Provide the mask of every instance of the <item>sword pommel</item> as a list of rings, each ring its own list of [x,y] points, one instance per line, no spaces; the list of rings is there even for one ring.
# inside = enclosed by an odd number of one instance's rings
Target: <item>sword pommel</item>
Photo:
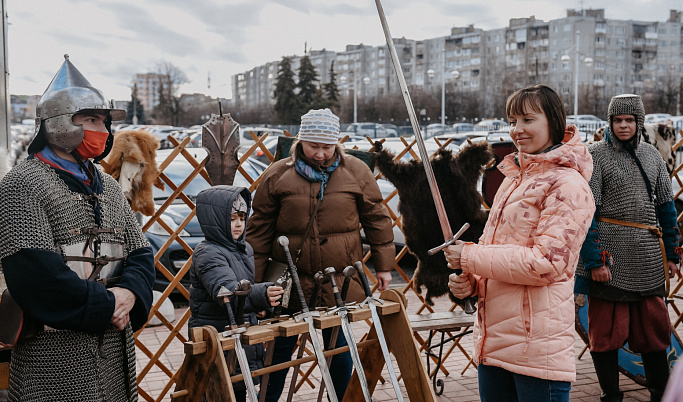
[[[331,267],[329,267],[325,269],[324,273],[329,276],[332,285],[335,301],[336,306],[339,308],[344,306],[343,300],[342,299],[334,277],[336,272],[335,268]]]
[[[278,243],[283,247],[288,247],[289,245],[289,239],[285,236],[280,236],[278,239]]]

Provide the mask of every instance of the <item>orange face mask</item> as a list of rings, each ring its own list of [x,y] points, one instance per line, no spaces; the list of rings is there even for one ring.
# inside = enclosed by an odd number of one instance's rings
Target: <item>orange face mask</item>
[[[109,134],[108,132],[103,132],[87,130],[84,130],[84,137],[82,143],[77,147],[77,151],[80,156],[85,159],[94,158],[100,155],[104,152]]]

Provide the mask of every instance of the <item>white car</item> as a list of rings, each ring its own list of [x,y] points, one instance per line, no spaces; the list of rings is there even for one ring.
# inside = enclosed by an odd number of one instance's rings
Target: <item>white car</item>
[[[568,115],[566,121],[569,124],[575,124],[580,131],[587,132],[593,132],[602,127],[608,125],[608,122],[597,117],[593,115]]]
[[[672,118],[672,115],[664,113],[656,113],[654,114],[646,114],[644,118],[644,122],[647,123],[663,123]]]
[[[399,137],[396,129],[389,127],[387,127],[379,123],[352,123],[345,127],[343,131],[345,133],[352,133],[358,136],[375,138],[394,137]]]

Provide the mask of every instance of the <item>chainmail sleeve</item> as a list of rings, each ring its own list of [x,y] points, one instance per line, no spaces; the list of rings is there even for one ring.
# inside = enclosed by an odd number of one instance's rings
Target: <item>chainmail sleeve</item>
[[[37,166],[38,161],[28,160],[18,165],[6,175],[0,184],[0,259],[4,258],[15,253],[23,248],[34,249],[41,249],[59,252],[55,243],[49,218],[44,207],[51,193],[50,186],[46,180],[44,170]],[[70,200],[64,200],[65,204]]]

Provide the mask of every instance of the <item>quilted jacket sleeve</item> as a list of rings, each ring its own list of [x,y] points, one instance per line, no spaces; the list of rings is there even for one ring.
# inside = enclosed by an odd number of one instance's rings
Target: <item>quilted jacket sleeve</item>
[[[581,247],[592,219],[595,207],[588,183],[579,181],[559,180],[549,190],[540,206],[540,218],[533,238],[528,239],[528,245],[512,244],[500,244],[486,245],[469,243],[464,246],[460,263],[478,276],[521,285],[543,286],[554,282],[565,281],[573,277]]]

